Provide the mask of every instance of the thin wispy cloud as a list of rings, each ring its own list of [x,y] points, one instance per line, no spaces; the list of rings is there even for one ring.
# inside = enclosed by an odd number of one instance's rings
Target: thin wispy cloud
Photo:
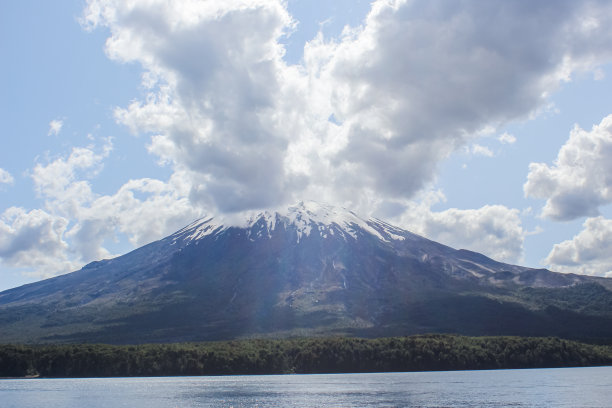
[[[472,145],[470,150],[473,155],[479,156],[490,157],[494,157],[494,153],[487,147],[479,144],[476,144]]]
[[[14,181],[14,177],[7,171],[1,168],[0,169],[0,184],[12,184]]]
[[[503,144],[514,144],[516,141],[516,137],[513,135],[506,132],[503,132],[498,138],[499,141]]]
[[[50,136],[52,135],[57,136],[60,132],[63,126],[63,121],[58,119],[53,119],[49,124],[49,128],[48,135]]]

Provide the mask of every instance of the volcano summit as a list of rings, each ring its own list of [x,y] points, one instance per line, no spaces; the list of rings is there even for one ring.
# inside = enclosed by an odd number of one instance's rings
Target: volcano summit
[[[75,272],[0,293],[0,342],[83,342],[130,343],[222,340],[249,337],[271,337],[345,335],[373,337],[438,332],[450,332],[471,335],[530,335],[578,338],[612,338],[612,283],[608,279],[566,274],[500,263],[478,253],[450,248],[376,219],[363,219],[349,210],[309,202],[298,204],[280,212],[264,212],[243,220],[238,226],[221,223],[212,218],[199,220],[165,238],[113,259],[94,262]]]

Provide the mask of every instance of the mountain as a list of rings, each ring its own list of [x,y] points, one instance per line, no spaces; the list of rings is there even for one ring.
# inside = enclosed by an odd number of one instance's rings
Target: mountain
[[[237,226],[210,219],[199,220],[169,236],[116,258],[90,263],[78,271],[0,293],[0,342],[78,342],[131,343],[218,340],[251,337],[272,337],[346,335],[373,337],[438,332],[448,332],[471,335],[530,335],[596,339],[612,338],[612,284],[608,279],[558,273],[501,263],[475,252],[450,248],[379,220],[362,218],[347,210],[306,201],[280,212],[264,212],[244,220]]]

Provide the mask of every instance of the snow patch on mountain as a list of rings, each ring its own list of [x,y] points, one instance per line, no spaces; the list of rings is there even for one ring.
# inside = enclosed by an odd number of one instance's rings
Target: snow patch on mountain
[[[226,230],[229,227],[215,223],[213,218],[209,218],[205,219],[198,219],[170,236],[169,238],[172,242],[172,246],[180,240],[184,242],[196,241],[211,235],[216,235]]]

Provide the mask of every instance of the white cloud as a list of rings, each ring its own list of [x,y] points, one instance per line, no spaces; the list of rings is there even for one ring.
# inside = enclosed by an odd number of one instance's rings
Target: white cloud
[[[32,171],[31,176],[34,183],[35,190],[39,196],[46,199],[46,207],[53,212],[64,216],[68,218],[79,217],[79,211],[81,207],[90,204],[95,197],[88,180],[95,176],[102,168],[103,159],[107,157],[113,146],[108,143],[98,154],[92,148],[74,147],[67,158],[60,157],[47,164],[38,163]]]
[[[473,144],[471,148],[471,153],[474,155],[488,157],[493,157],[494,153],[487,147],[482,145],[477,144]]]
[[[191,178],[191,200],[201,205],[226,211],[265,207],[285,200],[300,183],[283,166],[290,135],[281,126],[277,117],[289,99],[285,92],[288,69],[282,59],[284,50],[277,40],[294,24],[280,1],[253,1],[201,2],[140,2],[106,1],[90,2],[85,16],[89,22],[109,25],[113,34],[107,43],[107,55],[121,61],[139,61],[145,69],[145,85],[151,87],[150,98],[117,111],[117,118],[136,132],[150,132],[154,134],[151,151],[160,155],[162,161],[173,163],[177,171]]]
[[[375,1],[363,27],[346,28],[341,39],[325,39],[320,35],[307,44],[301,66],[288,66],[284,61],[281,37],[295,25],[283,2],[274,0],[207,2],[90,0],[83,16],[90,27],[105,26],[111,29],[106,51],[113,60],[139,62],[144,70],[143,84],[149,88],[149,97],[116,111],[117,119],[136,133],[151,133],[150,151],[189,179],[191,202],[220,213],[274,206],[304,198],[321,198],[331,203],[372,208],[380,199],[409,200],[434,178],[439,162],[457,149],[472,143],[485,130],[490,131],[500,124],[539,113],[548,105],[547,96],[577,70],[596,69],[599,62],[610,60],[610,6],[604,2],[583,3],[571,1],[523,3],[515,2],[491,3],[468,1],[449,6],[447,1]],[[582,21],[597,21],[586,29]]]
[[[427,236],[454,247],[468,249],[483,253],[498,261],[517,263],[521,261],[525,231],[522,228],[518,210],[499,205],[487,205],[477,209],[461,210],[452,208],[441,212],[433,212],[430,218],[426,220],[424,229]]]
[[[67,256],[68,246],[63,237],[68,222],[65,218],[52,215],[42,210],[34,210],[27,212],[23,209],[15,207],[10,207],[0,217],[0,259],[9,266],[24,268],[35,269],[40,277],[48,277],[58,273],[68,272],[74,269],[76,265],[69,260]]]
[[[63,126],[63,121],[58,119],[54,120],[52,120],[49,124],[49,128],[48,135],[58,135],[60,132]]]
[[[514,144],[516,141],[516,137],[513,135],[506,132],[505,132],[499,136],[498,139],[502,144]]]
[[[7,171],[1,168],[0,169],[0,184],[12,184],[14,181],[14,179],[12,175]]]
[[[140,246],[162,237],[182,227],[188,222],[204,214],[192,206],[182,185],[179,175],[174,175],[168,183],[153,179],[143,179],[131,180],[126,183],[113,195],[97,197],[88,208],[83,209],[83,214],[79,222],[69,233],[69,237],[96,236],[104,237],[119,232],[126,234],[133,246]],[[96,234],[91,233],[91,228],[95,228]]]
[[[329,78],[327,86],[331,90],[333,114],[343,123],[345,145],[331,160],[340,186],[353,188],[352,196],[360,189],[372,188],[382,195],[397,198],[411,196],[433,177],[438,162],[484,129],[519,118],[526,117],[546,105],[546,98],[573,69],[586,66],[585,58],[592,62],[592,55],[584,56],[595,47],[583,32],[576,32],[574,25],[589,11],[576,2],[524,4],[515,2],[505,3],[502,14],[497,3],[464,2],[451,8],[445,1],[380,1],[375,3],[364,28],[349,32],[342,41],[311,45],[319,54],[320,67],[316,66],[322,80]],[[603,58],[610,58],[609,48],[600,43]],[[540,15],[547,15],[547,22],[543,25]],[[608,10],[597,18],[611,15]],[[609,33],[599,32],[609,38]]]
[[[583,230],[570,240],[567,240],[555,245],[545,260],[552,270],[563,272],[612,277],[612,253],[609,248],[612,246],[612,221],[601,216],[593,218],[588,218],[583,225]]]
[[[426,237],[457,249],[466,249],[479,252],[499,261],[511,263],[518,263],[522,260],[524,238],[528,233],[522,226],[519,210],[510,208],[500,205],[486,205],[477,209],[469,209],[465,210],[453,208],[441,211],[434,211],[430,208],[435,204],[444,200],[444,196],[439,192],[430,192],[420,196],[419,201],[414,201],[396,210],[400,215],[392,218],[392,212],[379,211],[384,218],[388,217],[394,220],[397,224]]]
[[[182,180],[186,177],[176,172],[168,182],[152,179],[140,179],[127,181],[115,194],[103,195],[95,193],[90,182],[102,169],[104,160],[110,152],[110,146],[106,145],[98,154],[93,147],[76,147],[65,157],[60,157],[46,164],[38,163],[31,174],[38,196],[44,200],[45,210],[26,211],[17,207],[6,210],[0,222],[0,260],[13,267],[24,268],[41,277],[46,277],[74,270],[88,262],[114,256],[105,246],[105,240],[116,240],[121,235],[125,235],[134,246],[141,246],[177,230],[203,213],[194,207],[188,199],[189,189]]]
[[[138,247],[159,239],[177,230],[201,214],[191,206],[186,196],[182,196],[176,190],[173,181],[166,183],[159,180],[149,179],[128,180],[114,195],[99,196],[85,207],[79,208],[79,216],[75,221],[75,225],[66,233],[66,237],[71,243],[72,248],[77,252],[81,261],[85,262],[114,256],[104,246],[105,239],[115,239],[120,233],[126,235],[133,246]]]
[[[612,163],[610,159],[612,152],[612,115],[609,115],[589,131],[585,131],[577,126],[571,131],[568,141],[561,147],[557,158],[551,166],[544,163],[530,163],[527,181],[524,186],[525,195],[547,200],[541,215],[557,220],[569,220],[584,216],[596,216],[600,206],[612,202]]]

